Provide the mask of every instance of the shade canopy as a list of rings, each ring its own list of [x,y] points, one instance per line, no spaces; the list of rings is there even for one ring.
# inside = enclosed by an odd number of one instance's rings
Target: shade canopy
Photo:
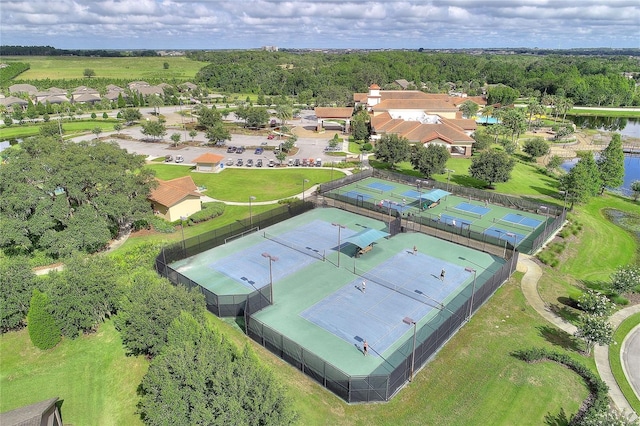
[[[384,238],[390,235],[389,233],[382,231],[369,228],[365,228],[365,229],[351,236],[344,240],[344,241],[355,245],[360,248],[366,247],[370,245],[374,242],[382,238]]]

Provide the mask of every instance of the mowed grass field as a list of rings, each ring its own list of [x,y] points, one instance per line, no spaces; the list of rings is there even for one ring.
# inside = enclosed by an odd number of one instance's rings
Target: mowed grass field
[[[96,333],[83,336],[74,340],[65,339],[53,349],[43,352],[32,345],[26,330],[0,335],[0,413],[54,397],[59,397],[62,402],[61,413],[64,424],[83,425],[123,425],[142,424],[136,412],[136,405],[138,401],[137,388],[148,368],[148,362],[142,357],[127,357],[119,335],[111,320],[101,325]]]
[[[0,62],[10,61],[30,63],[30,69],[17,77],[12,83],[18,83],[23,80],[57,79],[74,79],[83,78],[84,70],[88,68],[95,70],[95,77],[104,78],[125,79],[131,81],[149,79],[163,79],[168,82],[172,79],[184,81],[194,78],[197,72],[209,63],[194,61],[185,57],[133,57],[113,58],[69,57],[22,56],[14,57],[0,57]],[[164,69],[164,62],[169,63],[169,69]]]

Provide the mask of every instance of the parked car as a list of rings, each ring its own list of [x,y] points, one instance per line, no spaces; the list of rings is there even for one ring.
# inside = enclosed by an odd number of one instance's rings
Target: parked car
[[[241,166],[243,165],[243,161],[240,157],[239,160],[238,158],[236,164],[237,166]]]
[[[275,138],[275,135],[271,134],[269,134],[267,138],[267,139],[272,140]]]
[[[232,166],[234,164],[234,160],[233,158],[229,158],[226,163],[227,166]]]
[[[164,162],[165,161],[166,162],[172,162],[173,160],[173,156],[171,155],[167,155],[166,154]]]
[[[176,163],[180,163],[184,162],[184,159],[182,155],[176,155],[175,160]]]
[[[268,167],[274,167],[275,165],[275,161],[272,159],[270,159],[268,163]]]
[[[308,159],[304,158],[302,161],[302,166],[306,167],[307,165],[308,167]]]
[[[308,161],[308,163],[309,167],[313,167],[315,164],[315,160],[313,158],[309,158]]]
[[[246,163],[247,168],[248,167],[252,167],[253,165],[253,161],[252,159],[248,159]]]
[[[293,159],[289,159],[288,162],[288,166],[293,166],[294,162],[294,161]]]
[[[264,151],[265,150],[261,147],[257,147],[259,148],[256,148],[254,154],[257,155],[261,155]]]
[[[241,146],[237,147],[235,152],[238,154],[241,154],[245,151],[245,147],[244,146]]]
[[[295,160],[294,158],[294,166],[300,166],[301,162],[300,163],[300,159],[296,158]]]
[[[236,147],[234,146],[229,146],[227,149],[227,153],[232,153],[236,152]]]
[[[256,167],[262,167],[263,165],[263,161],[262,159],[258,159],[257,161],[256,159]]]
[[[321,158],[317,158],[315,162],[315,166],[317,167],[321,167],[322,165],[322,160]]]

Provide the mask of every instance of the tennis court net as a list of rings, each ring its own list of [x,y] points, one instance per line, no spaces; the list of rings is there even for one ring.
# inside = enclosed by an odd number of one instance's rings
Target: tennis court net
[[[375,283],[423,303],[438,309],[444,309],[444,306],[439,302],[421,293],[416,293],[394,284],[370,272],[366,272],[355,268],[354,270],[356,274],[368,281]]]
[[[494,218],[493,220],[495,224],[496,223],[504,224],[506,226],[510,226],[516,228],[525,230],[530,232],[534,230],[535,228],[534,227],[518,223],[496,218]]]
[[[275,242],[304,254],[320,260],[325,261],[325,256],[324,252],[321,253],[317,250],[310,247],[306,247],[292,242],[277,236],[264,232],[263,234],[264,238]]]
[[[458,209],[454,207],[446,206],[444,210],[449,211],[458,214],[466,215],[470,217],[481,219],[482,218],[482,214],[477,213],[465,210]]]
[[[385,191],[384,191],[380,189],[374,188],[364,185],[357,184],[354,186],[358,189],[360,189],[372,192],[379,194],[384,194]]]

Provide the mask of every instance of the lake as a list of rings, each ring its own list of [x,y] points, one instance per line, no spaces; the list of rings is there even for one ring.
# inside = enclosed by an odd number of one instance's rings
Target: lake
[[[638,155],[633,156],[629,155],[625,155],[625,168],[624,183],[618,190],[629,197],[632,193],[631,188],[632,181],[640,180],[640,156]],[[562,170],[569,171],[577,162],[579,158],[573,158],[575,159],[565,161],[561,166]]]
[[[619,133],[623,136],[631,137],[640,139],[640,118],[604,117],[580,116],[571,116],[567,115],[567,119],[569,119],[579,128],[597,129],[599,130]]]

